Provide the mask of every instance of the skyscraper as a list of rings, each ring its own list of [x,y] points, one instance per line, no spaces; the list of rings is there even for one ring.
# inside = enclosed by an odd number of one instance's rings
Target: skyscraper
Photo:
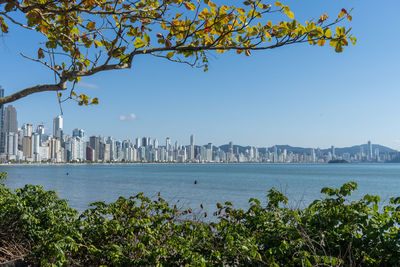
[[[194,152],[194,137],[193,133],[190,137],[190,141],[189,154],[189,158],[190,160],[194,160],[195,157]]]
[[[4,117],[3,132],[10,132],[17,133],[18,131],[17,113],[15,108],[11,105],[9,105],[5,108]]]
[[[372,160],[373,158],[372,144],[371,141],[368,141],[368,149],[367,147],[368,151],[368,160]]]
[[[14,133],[17,134],[18,132],[18,126],[16,109],[11,105],[10,105],[5,108],[4,113],[4,118],[3,125],[0,137],[1,142],[0,149],[0,153],[5,153],[9,154],[10,152],[8,148],[15,146],[9,142],[8,141],[12,140],[14,141],[14,135],[10,135],[10,133]]]
[[[139,137],[137,138],[136,139],[136,144],[135,145],[136,149],[140,148],[141,146],[141,138]]]
[[[31,124],[24,124],[22,128],[23,130],[23,136],[32,136],[33,132],[33,125]]]
[[[3,133],[6,134],[5,139],[5,151],[4,151],[7,155],[8,159],[14,159],[18,152],[18,133]]]
[[[79,137],[83,140],[85,141],[86,140],[85,131],[83,129],[79,129],[77,128],[73,130],[72,136],[75,137]]]
[[[158,149],[159,144],[158,139],[154,139],[154,148],[157,149]]]
[[[40,156],[39,152],[41,143],[40,141],[40,137],[39,133],[34,133],[32,136],[32,151],[33,157],[35,161],[40,161]]]
[[[62,116],[57,116],[53,121],[53,136],[57,138],[61,138],[62,137],[63,125],[63,120]]]
[[[190,137],[190,145],[193,146],[194,146],[194,137],[193,133]]]
[[[117,159],[116,150],[116,143],[113,137],[109,136],[106,141],[107,142],[105,143],[110,145],[110,161],[115,161]]]
[[[99,137],[95,136],[91,136],[90,138],[89,145],[94,151],[94,156],[92,160],[95,161],[99,160],[100,152],[100,141]]]
[[[142,146],[146,147],[150,144],[147,143],[148,141],[147,137],[143,137],[142,140]]]
[[[2,130],[4,122],[4,105],[0,105],[0,132],[2,132]],[[2,86],[0,86],[0,97],[4,97],[4,88],[3,90]]]
[[[4,153],[5,151],[5,143],[6,135],[4,131],[3,132],[4,118],[4,105],[0,105],[0,153]],[[4,97],[4,90],[0,85],[0,97]]]

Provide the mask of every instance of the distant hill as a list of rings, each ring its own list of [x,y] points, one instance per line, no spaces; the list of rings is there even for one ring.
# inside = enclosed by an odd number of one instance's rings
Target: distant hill
[[[341,155],[345,153],[355,154],[360,152],[361,146],[365,154],[368,150],[368,144],[361,144],[363,145],[358,145],[350,147],[339,148],[335,148],[335,152],[337,155]],[[289,145],[276,145],[277,149],[282,151],[286,149],[288,153],[291,152],[298,154],[302,154],[304,153],[309,154],[312,148],[293,147]],[[377,147],[381,153],[393,153],[397,151],[388,147],[376,144],[372,144],[372,149],[374,152]],[[238,147],[239,149],[239,153],[244,153],[252,147],[248,146],[244,146],[234,145],[233,148],[235,154]],[[268,150],[272,152],[274,151],[274,147],[264,148],[259,148],[259,152],[264,153]],[[229,144],[218,147],[223,151],[228,152],[229,150]],[[331,147],[327,149],[321,149],[322,153],[326,154],[331,151]],[[219,149],[216,146],[215,149]]]
[[[362,146],[362,148],[364,153],[366,153],[368,150],[368,146],[367,144],[363,144],[361,145],[343,148],[335,148],[335,153],[339,155],[346,153],[355,154],[360,152]],[[372,151],[374,152],[376,148],[378,148],[380,153],[386,153],[399,152],[388,147],[382,146],[383,145],[372,144]],[[329,149],[331,148],[322,150],[325,154],[326,153],[331,150]]]

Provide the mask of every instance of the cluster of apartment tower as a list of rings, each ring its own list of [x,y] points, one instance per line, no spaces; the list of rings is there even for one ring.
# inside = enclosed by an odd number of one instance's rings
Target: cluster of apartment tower
[[[31,124],[24,124],[18,129],[17,110],[11,105],[0,107],[0,162],[51,162],[55,163],[64,162],[190,162],[198,163],[209,162],[255,162],[278,163],[325,163],[335,159],[343,159],[350,162],[379,162],[390,161],[398,157],[398,153],[381,153],[376,145],[374,150],[370,141],[365,145],[361,146],[358,152],[336,154],[335,146],[328,150],[314,149],[307,149],[297,153],[288,149],[276,146],[269,148],[244,147],[234,146],[232,142],[225,146],[216,147],[211,143],[201,146],[195,145],[194,136],[190,135],[190,145],[181,145],[176,141],[173,145],[169,136],[165,140],[165,144],[160,145],[158,139],[153,139],[149,137],[136,138],[134,143],[129,140],[120,141],[110,137],[91,136],[87,137],[83,129],[74,129],[71,135],[65,134],[63,127],[63,116],[58,116],[53,119],[53,126],[52,133],[46,133],[44,124],[40,124],[36,128]],[[0,97],[4,95],[4,89],[0,87]]]

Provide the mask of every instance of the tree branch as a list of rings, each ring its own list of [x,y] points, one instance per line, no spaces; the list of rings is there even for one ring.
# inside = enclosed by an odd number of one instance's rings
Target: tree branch
[[[61,83],[56,84],[38,85],[21,90],[13,94],[4,97],[0,97],[0,105],[16,101],[17,100],[32,94],[41,92],[50,91],[62,91],[67,89],[66,85],[66,81],[59,82]]]

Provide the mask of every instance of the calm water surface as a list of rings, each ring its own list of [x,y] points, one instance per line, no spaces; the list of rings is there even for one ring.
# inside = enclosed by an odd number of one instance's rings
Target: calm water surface
[[[178,201],[181,205],[195,209],[202,203],[208,211],[214,211],[216,202],[232,201],[236,207],[244,208],[248,207],[248,200],[252,197],[265,201],[267,191],[273,187],[285,193],[289,198],[292,206],[309,204],[313,200],[321,197],[320,190],[324,186],[337,187],[346,182],[353,181],[358,183],[358,190],[353,194],[353,198],[359,198],[365,194],[380,194],[382,201],[394,196],[400,196],[400,164],[318,164],[312,165],[258,164],[137,164],[135,165],[70,165],[28,166],[0,166],[0,171],[8,171],[8,179],[5,183],[12,188],[22,187],[26,184],[41,184],[48,190],[56,190],[62,198],[68,199],[71,206],[81,211],[87,208],[88,204],[98,200],[109,202],[115,201],[120,196],[126,197],[142,192],[151,197],[155,197],[159,191],[162,197],[174,204]],[[198,183],[194,184],[195,179]]]

